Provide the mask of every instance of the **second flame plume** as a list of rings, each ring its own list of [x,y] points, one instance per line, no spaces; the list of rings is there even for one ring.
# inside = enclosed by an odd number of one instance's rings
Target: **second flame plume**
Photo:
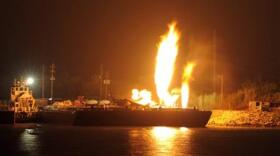
[[[181,90],[181,102],[182,108],[187,108],[188,103],[189,99],[190,90],[189,83],[193,69],[195,66],[195,64],[194,63],[191,63],[187,64],[187,65],[184,70],[182,83]]]

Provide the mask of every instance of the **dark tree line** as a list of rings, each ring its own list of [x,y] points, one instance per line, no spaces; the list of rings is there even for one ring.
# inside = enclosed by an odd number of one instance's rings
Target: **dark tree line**
[[[280,102],[280,84],[278,83],[272,82],[252,81],[248,81],[244,83],[243,83],[240,88],[236,91],[226,95],[224,104],[228,104],[229,105],[231,109],[240,109],[247,108],[248,106],[249,101],[259,101],[276,102]]]

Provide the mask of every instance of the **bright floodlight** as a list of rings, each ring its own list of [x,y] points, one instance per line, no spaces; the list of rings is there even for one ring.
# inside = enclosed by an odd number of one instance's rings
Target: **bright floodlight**
[[[34,83],[34,79],[32,77],[28,77],[26,82],[28,86],[29,85],[32,85]]]

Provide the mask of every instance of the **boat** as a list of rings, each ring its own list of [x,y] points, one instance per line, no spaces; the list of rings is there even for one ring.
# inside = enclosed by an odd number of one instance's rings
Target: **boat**
[[[110,105],[106,105],[94,107],[90,109],[85,109],[76,111],[75,115],[74,125],[85,126],[165,126],[200,127],[205,127],[209,120],[212,113],[211,111],[203,111],[196,109],[171,108],[153,108],[136,103],[126,99],[120,100]]]
[[[27,83],[26,81],[19,80],[15,80],[13,85],[11,88],[11,93],[10,91],[11,99],[11,103],[13,107],[14,113],[15,122],[19,123],[30,122],[36,122],[37,118],[38,107],[35,102],[35,100],[32,94],[32,91],[30,87]]]
[[[38,113],[39,121],[40,123],[55,124],[59,124],[81,126],[168,126],[191,127],[205,127],[212,113],[211,111],[203,111],[195,109],[169,108],[152,108],[138,104],[128,100],[121,100],[117,102],[113,102],[109,104],[96,104],[86,108],[80,108],[75,110],[71,110],[39,111]]]

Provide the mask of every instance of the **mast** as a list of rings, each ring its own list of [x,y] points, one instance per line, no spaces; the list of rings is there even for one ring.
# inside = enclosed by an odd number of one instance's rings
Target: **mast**
[[[213,44],[212,46],[213,50],[212,48],[213,54],[213,93],[216,93],[216,30],[214,30],[213,33],[213,39],[212,44]]]
[[[42,65],[42,73],[41,78],[42,76],[41,81],[41,98],[44,99],[45,97],[45,67],[46,66]]]
[[[103,99],[103,79],[104,81],[103,74],[103,66],[101,63],[100,68],[99,83],[99,98],[100,100]]]
[[[55,65],[53,62],[50,67],[50,75],[51,73],[50,80],[51,84],[50,91],[50,97],[53,101],[53,88],[55,77],[54,73],[55,75]]]
[[[109,99],[111,95],[109,94],[111,94],[110,91],[110,83],[111,85],[110,75],[108,74],[111,74],[107,71],[106,71],[104,79],[104,83],[103,81],[104,85],[104,93],[105,99],[109,100],[107,99]]]
[[[223,103],[224,89],[224,78],[223,73],[220,77],[221,84],[220,87],[220,93],[221,91],[220,95],[221,93],[220,98],[220,105],[224,104]],[[229,107],[229,109],[230,109],[230,108]]]

